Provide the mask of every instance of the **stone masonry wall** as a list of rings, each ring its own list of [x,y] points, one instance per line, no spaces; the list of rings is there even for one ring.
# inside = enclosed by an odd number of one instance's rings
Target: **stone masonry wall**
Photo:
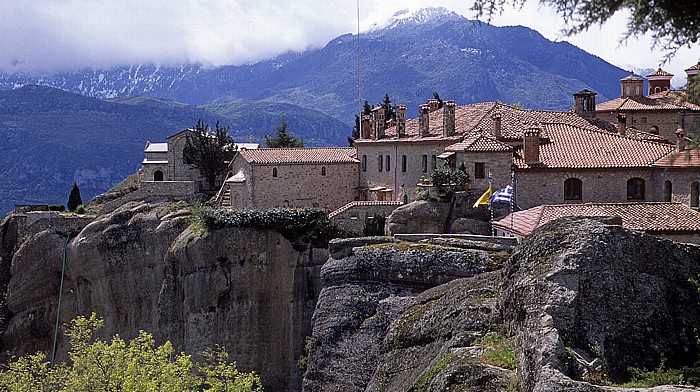
[[[341,229],[356,234],[363,234],[365,219],[380,215],[387,217],[397,208],[402,204],[399,202],[363,202],[359,201],[351,207],[335,216],[331,217],[331,221]]]
[[[676,138],[675,132],[681,125],[681,118],[678,111],[660,111],[656,112],[648,111],[633,111],[631,112],[625,112],[627,119],[627,126],[636,128],[641,131],[652,133],[652,126],[658,127],[660,135],[673,143]],[[684,122],[686,131],[700,130],[700,115],[686,114]],[[609,113],[597,113],[597,117],[608,121],[617,125],[617,113],[611,112]]]

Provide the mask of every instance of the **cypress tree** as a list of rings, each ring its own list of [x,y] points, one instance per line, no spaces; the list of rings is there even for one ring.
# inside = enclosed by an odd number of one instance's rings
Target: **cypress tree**
[[[82,204],[83,204],[80,193],[79,187],[78,187],[76,182],[74,182],[68,198],[67,205],[69,211],[74,212],[77,207]]]

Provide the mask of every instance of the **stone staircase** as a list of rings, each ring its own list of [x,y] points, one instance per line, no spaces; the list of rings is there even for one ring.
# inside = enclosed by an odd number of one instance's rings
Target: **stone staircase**
[[[219,200],[218,201],[218,205],[222,208],[226,209],[230,209],[231,207],[231,201],[230,188],[226,187],[224,191],[220,196]]]

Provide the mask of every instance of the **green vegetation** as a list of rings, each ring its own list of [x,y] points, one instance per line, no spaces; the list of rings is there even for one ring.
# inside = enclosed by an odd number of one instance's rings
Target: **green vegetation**
[[[417,187],[415,190],[415,199],[416,201],[429,200],[430,198],[430,192],[429,190],[425,188]]]
[[[199,170],[202,176],[208,181],[209,190],[215,189],[216,178],[225,173],[228,168],[229,161],[232,159],[235,152],[235,146],[233,140],[228,134],[229,127],[220,127],[218,120],[213,131],[208,124],[204,125],[201,119],[192,131],[186,135],[186,143],[183,153],[183,158],[184,162]]]
[[[455,353],[449,353],[444,356],[434,365],[422,373],[418,379],[414,383],[409,390],[411,392],[423,392],[428,391],[431,383],[435,376],[441,372],[445,367],[447,365],[455,359]]]
[[[506,338],[499,333],[491,331],[475,341],[475,343],[492,349],[493,350],[481,356],[480,360],[485,363],[508,369],[515,369],[515,356],[514,351],[507,338]]]
[[[351,148],[354,144],[354,141],[360,138],[361,134],[361,118],[359,114],[355,114],[355,124],[352,130],[351,137],[348,137],[348,143]],[[362,111],[362,116],[371,115],[372,108],[369,104],[365,99]]]
[[[305,143],[303,140],[297,137],[290,134],[286,120],[284,116],[282,116],[279,121],[279,125],[275,127],[275,137],[270,137],[267,135],[264,136],[264,142],[267,148],[283,148],[300,147],[304,147]]]
[[[105,324],[94,313],[88,318],[80,316],[70,322],[65,333],[70,341],[71,348],[69,352],[70,363],[59,363],[52,367],[43,353],[20,357],[5,365],[0,373],[0,390],[9,392],[40,391],[69,391],[73,392],[112,391],[132,392],[141,391],[220,391],[243,392],[262,391],[260,379],[255,373],[239,372],[234,361],[229,363],[227,353],[222,348],[209,349],[202,353],[203,361],[193,363],[191,357],[183,353],[176,354],[170,342],[156,347],[152,335],[143,331],[128,343],[116,335],[109,342],[94,338],[95,332]]]
[[[470,182],[470,177],[463,162],[457,170],[455,170],[445,167],[439,167],[434,169],[431,176],[433,186],[439,194],[447,194],[453,192],[453,191],[462,187]]]
[[[67,203],[68,210],[72,212],[75,211],[78,206],[83,204],[79,188],[75,180],[70,192]]]
[[[88,214],[89,215],[94,215],[98,214],[98,211],[86,208],[84,205],[81,204],[77,206],[73,212],[80,215]]]
[[[345,235],[331,223],[325,211],[312,208],[274,208],[266,210],[222,210],[207,204],[195,204],[191,207],[192,213],[192,222],[194,230],[202,232],[230,227],[239,227],[278,230],[286,239],[290,241],[296,250],[302,250],[310,247],[326,248],[330,239]]]

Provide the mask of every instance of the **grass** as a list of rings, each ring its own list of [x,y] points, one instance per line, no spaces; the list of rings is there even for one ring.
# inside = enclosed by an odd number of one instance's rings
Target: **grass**
[[[475,343],[493,349],[480,357],[481,362],[495,366],[513,370],[515,367],[515,358],[514,351],[508,339],[501,335],[500,333],[491,331],[482,337],[476,340]]]
[[[440,359],[437,363],[421,374],[421,375],[413,384],[409,390],[411,392],[423,392],[428,391],[431,383],[435,376],[443,370],[445,366],[451,362],[454,359],[455,355],[454,353],[448,353]]]

